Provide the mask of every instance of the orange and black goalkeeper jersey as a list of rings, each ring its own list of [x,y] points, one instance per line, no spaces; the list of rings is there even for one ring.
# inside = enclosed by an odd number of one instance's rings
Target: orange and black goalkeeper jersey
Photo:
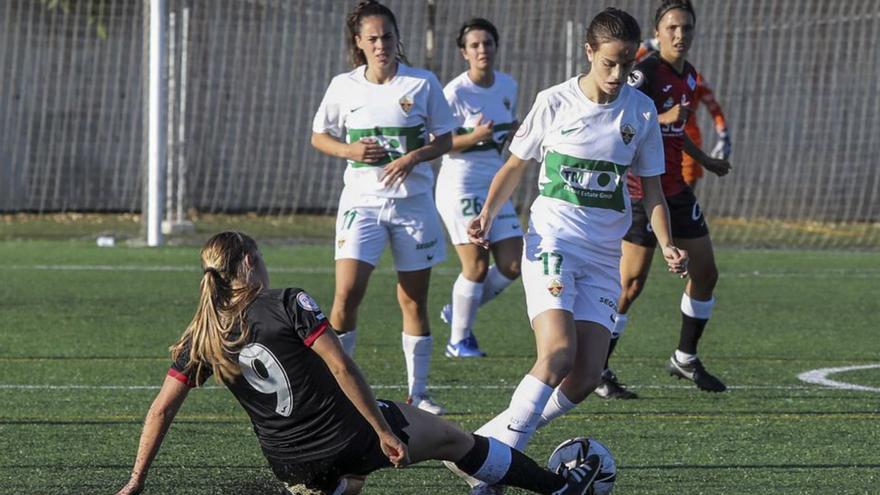
[[[371,432],[369,425],[344,394],[321,357],[310,346],[326,331],[331,331],[328,321],[315,301],[305,291],[295,288],[264,291],[246,310],[246,323],[250,331],[248,342],[241,350],[238,360],[241,367],[241,375],[225,383],[248,414],[265,455],[273,459],[291,462],[306,461],[330,456],[339,452],[364,428]],[[169,375],[191,386],[202,385],[194,382],[194,370],[187,370],[188,352],[183,352],[169,370]],[[202,374],[202,383],[209,376],[209,372]],[[235,328],[231,337],[235,338],[240,332]]]

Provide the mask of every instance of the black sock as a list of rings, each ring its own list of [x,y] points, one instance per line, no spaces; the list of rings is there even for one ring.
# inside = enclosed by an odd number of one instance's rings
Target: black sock
[[[708,320],[709,319],[702,319],[694,318],[682,313],[682,323],[678,348],[682,352],[695,355],[697,352],[697,345],[702,335]]]
[[[520,488],[541,494],[550,494],[562,488],[566,482],[565,478],[541,467],[530,458],[518,450],[511,448],[496,440],[477,435],[473,435],[475,443],[472,449],[456,463],[457,467],[469,475],[473,476],[487,464],[496,470],[503,469],[508,457],[505,451],[509,451],[509,463],[506,467],[506,472],[500,479],[483,481]],[[497,457],[490,460],[490,456]]]
[[[613,353],[618,342],[620,337],[612,337],[610,341],[609,347],[605,362],[604,368],[605,370],[609,369],[609,362],[610,358]]]

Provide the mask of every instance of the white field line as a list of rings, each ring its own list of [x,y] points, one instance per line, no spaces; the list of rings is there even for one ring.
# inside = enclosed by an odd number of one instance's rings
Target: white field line
[[[97,271],[120,272],[187,272],[198,273],[198,267],[194,266],[160,265],[116,265],[94,264],[35,264],[33,265],[0,265],[3,270],[32,271]],[[845,277],[849,278],[866,279],[880,278],[880,269],[838,269],[830,268],[805,271],[764,271],[756,270],[752,271],[724,272],[721,276],[735,278],[803,278],[824,279]],[[335,269],[332,265],[313,267],[275,267],[269,271],[274,273],[315,274],[333,275]],[[460,272],[457,268],[434,268],[434,273],[449,275],[454,275]],[[390,268],[377,268],[376,273],[396,273]]]
[[[798,379],[808,383],[839,389],[858,391],[875,392],[880,392],[880,387],[873,387],[847,383],[829,379],[829,375],[851,371],[880,368],[880,364],[872,364],[868,365],[860,365],[831,368],[825,368],[807,371],[798,375]]]
[[[101,390],[159,390],[161,385],[62,385],[40,384],[0,384],[0,390],[80,390],[84,391]],[[433,385],[429,387],[433,390],[514,390],[515,384],[503,385]],[[822,390],[814,386],[794,385],[742,385],[727,387],[734,390]],[[692,389],[694,385],[631,385],[632,389]],[[370,387],[379,390],[405,390],[407,386],[403,384],[378,384]],[[202,389],[224,389],[224,387],[213,385],[203,386]],[[880,393],[880,389],[872,389],[865,387],[869,391],[876,391]]]

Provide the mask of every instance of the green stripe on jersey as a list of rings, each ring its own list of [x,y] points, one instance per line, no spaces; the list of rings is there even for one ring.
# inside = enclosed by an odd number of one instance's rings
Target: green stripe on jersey
[[[624,191],[626,184],[626,173],[628,166],[606,161],[583,159],[551,151],[545,156],[544,163],[545,176],[540,185],[540,195],[561,200],[580,206],[614,210],[620,212],[625,212]]]
[[[387,157],[375,163],[370,164],[362,162],[352,161],[351,165],[355,168],[374,167],[383,166],[413,150],[420,148],[425,145],[425,127],[423,123],[418,125],[410,127],[376,127],[364,129],[348,129],[348,142],[353,143],[365,137],[375,137],[388,153]]]
[[[504,132],[506,134],[500,135],[498,141],[494,140],[486,141],[472,146],[460,152],[462,153],[466,153],[478,151],[495,150],[500,154],[503,149],[503,144],[506,140],[507,136],[506,132],[510,131],[513,127],[513,123],[502,123],[493,126],[493,133]],[[475,129],[472,127],[461,127],[456,130],[456,135],[464,135],[472,133]]]

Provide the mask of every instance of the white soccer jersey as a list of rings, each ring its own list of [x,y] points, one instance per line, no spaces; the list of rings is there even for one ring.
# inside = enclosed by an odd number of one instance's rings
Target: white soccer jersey
[[[609,253],[619,253],[621,239],[631,224],[631,208],[626,183],[627,169],[637,176],[656,176],[664,173],[664,157],[662,139],[653,101],[640,92],[624,84],[616,100],[605,105],[591,102],[581,91],[576,77],[539,93],[532,108],[519,129],[510,146],[510,152],[523,159],[540,161],[539,194],[531,206],[531,224],[537,233],[580,245],[587,243]]]
[[[516,120],[517,82],[507,74],[496,71],[493,87],[487,88],[476,85],[465,72],[450,81],[444,89],[446,99],[458,124],[456,135],[471,133],[479,120],[493,122],[493,138],[461,152],[444,155],[441,170],[441,180],[455,186],[483,186],[487,189],[495,174],[503,163],[502,154],[503,146]]]
[[[429,141],[429,134],[437,136],[453,131],[457,126],[442,92],[439,82],[431,72],[399,63],[397,73],[393,79],[385,84],[374,84],[365,78],[366,66],[361,66],[350,72],[338,75],[331,81],[313,121],[313,132],[326,133],[350,143],[366,137],[376,138],[388,152],[388,158],[375,164],[370,164],[349,160],[344,176],[345,189],[364,196],[383,198],[401,198],[431,192],[434,184],[433,171],[428,163],[417,164],[403,183],[397,186],[385,187],[380,180],[385,165],[408,152],[423,146]]]

